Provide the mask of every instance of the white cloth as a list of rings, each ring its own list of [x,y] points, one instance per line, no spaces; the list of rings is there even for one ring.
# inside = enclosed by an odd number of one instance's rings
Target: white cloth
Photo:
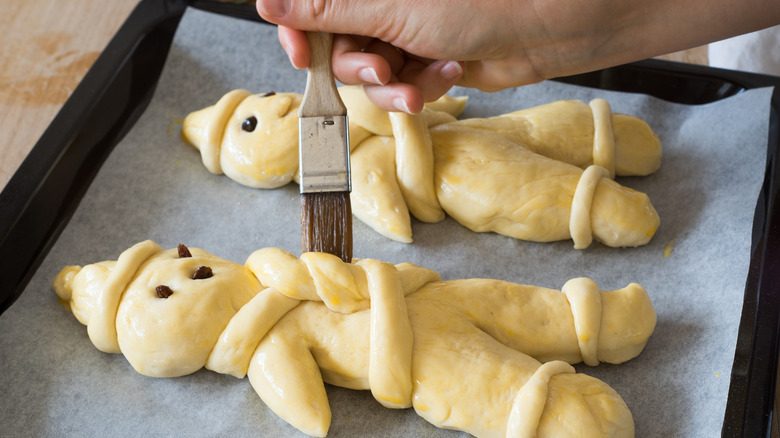
[[[709,66],[780,76],[780,25],[713,43],[708,46]]]

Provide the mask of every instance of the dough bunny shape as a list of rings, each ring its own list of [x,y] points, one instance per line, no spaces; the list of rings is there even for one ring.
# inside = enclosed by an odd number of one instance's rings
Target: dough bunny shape
[[[298,161],[298,119],[297,112],[303,96],[295,93],[268,93],[261,95],[254,95],[245,90],[235,90],[226,94],[213,106],[188,114],[183,125],[182,136],[186,138],[201,138],[197,145],[201,153],[203,164],[211,173],[224,174],[239,183],[250,187],[270,189],[280,187],[292,181],[297,171]]]
[[[86,327],[91,339],[100,350],[123,354],[138,372],[155,378],[189,374],[203,367],[240,378],[247,376],[258,395],[278,416],[308,435],[325,436],[332,421],[324,383],[371,392],[377,401],[388,408],[414,408],[419,415],[438,427],[459,429],[480,437],[634,436],[633,417],[621,397],[603,381],[575,372],[570,363],[622,363],[640,354],[656,324],[656,315],[645,289],[633,283],[619,290],[601,291],[590,278],[571,279],[561,291],[489,279],[442,280],[436,272],[408,263],[395,265],[367,258],[347,264],[327,253],[304,253],[299,259],[284,250],[266,247],[251,254],[243,267],[198,249],[178,248],[165,251],[152,241],[144,241],[123,252],[117,260],[64,268],[54,281],[54,290]]]
[[[466,106],[466,99],[446,96],[427,105],[420,115],[386,112],[371,104],[360,87],[346,86],[338,89],[348,109],[352,170],[352,213],[379,233],[398,242],[412,243],[411,216],[429,224],[444,220],[446,213],[474,232],[491,231],[519,239],[541,242],[572,239],[576,249],[588,248],[594,238],[608,246],[640,246],[649,242],[661,221],[647,196],[610,181],[617,175],[647,175],[660,168],[661,144],[646,122],[631,116],[612,113],[608,103],[598,98],[587,104],[577,101],[560,101],[487,119],[456,120]],[[217,104],[186,116],[181,133],[185,141],[199,149],[207,168],[214,173],[225,173],[237,182],[253,187],[272,188],[297,179],[297,125],[290,120],[301,99],[292,93],[253,95],[243,89],[227,93]],[[218,126],[223,126],[226,135],[220,136]],[[210,163],[221,161],[221,168]]]

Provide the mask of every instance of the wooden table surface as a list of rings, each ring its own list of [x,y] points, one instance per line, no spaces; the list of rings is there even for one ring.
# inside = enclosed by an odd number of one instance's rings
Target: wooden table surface
[[[0,48],[0,131],[2,135],[0,167],[0,191],[4,187],[111,38],[140,0],[71,0],[64,2],[53,0],[25,0],[4,3],[0,21],[0,34],[4,37]],[[664,56],[664,59],[707,65],[706,46]],[[772,437],[779,437],[777,427],[773,427]]]
[[[140,0],[70,0],[66,2],[51,0],[4,1],[0,22],[0,34],[3,42],[0,46],[0,132],[2,136],[2,158],[0,162],[0,189],[4,188],[11,177],[101,52]]]

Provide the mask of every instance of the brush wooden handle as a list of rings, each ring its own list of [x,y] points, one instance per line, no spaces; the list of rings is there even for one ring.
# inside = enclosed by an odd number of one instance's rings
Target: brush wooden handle
[[[333,74],[331,61],[332,55],[332,34],[320,32],[306,32],[310,47],[311,59],[308,71],[306,87],[298,117],[341,116],[347,115],[347,110],[338,93]]]

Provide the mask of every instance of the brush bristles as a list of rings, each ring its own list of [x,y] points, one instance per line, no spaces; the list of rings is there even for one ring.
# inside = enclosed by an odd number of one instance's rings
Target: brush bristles
[[[324,252],[332,254],[348,263],[352,261],[353,250],[351,205],[349,192],[324,192],[320,193],[307,193],[301,194],[302,252]]]

